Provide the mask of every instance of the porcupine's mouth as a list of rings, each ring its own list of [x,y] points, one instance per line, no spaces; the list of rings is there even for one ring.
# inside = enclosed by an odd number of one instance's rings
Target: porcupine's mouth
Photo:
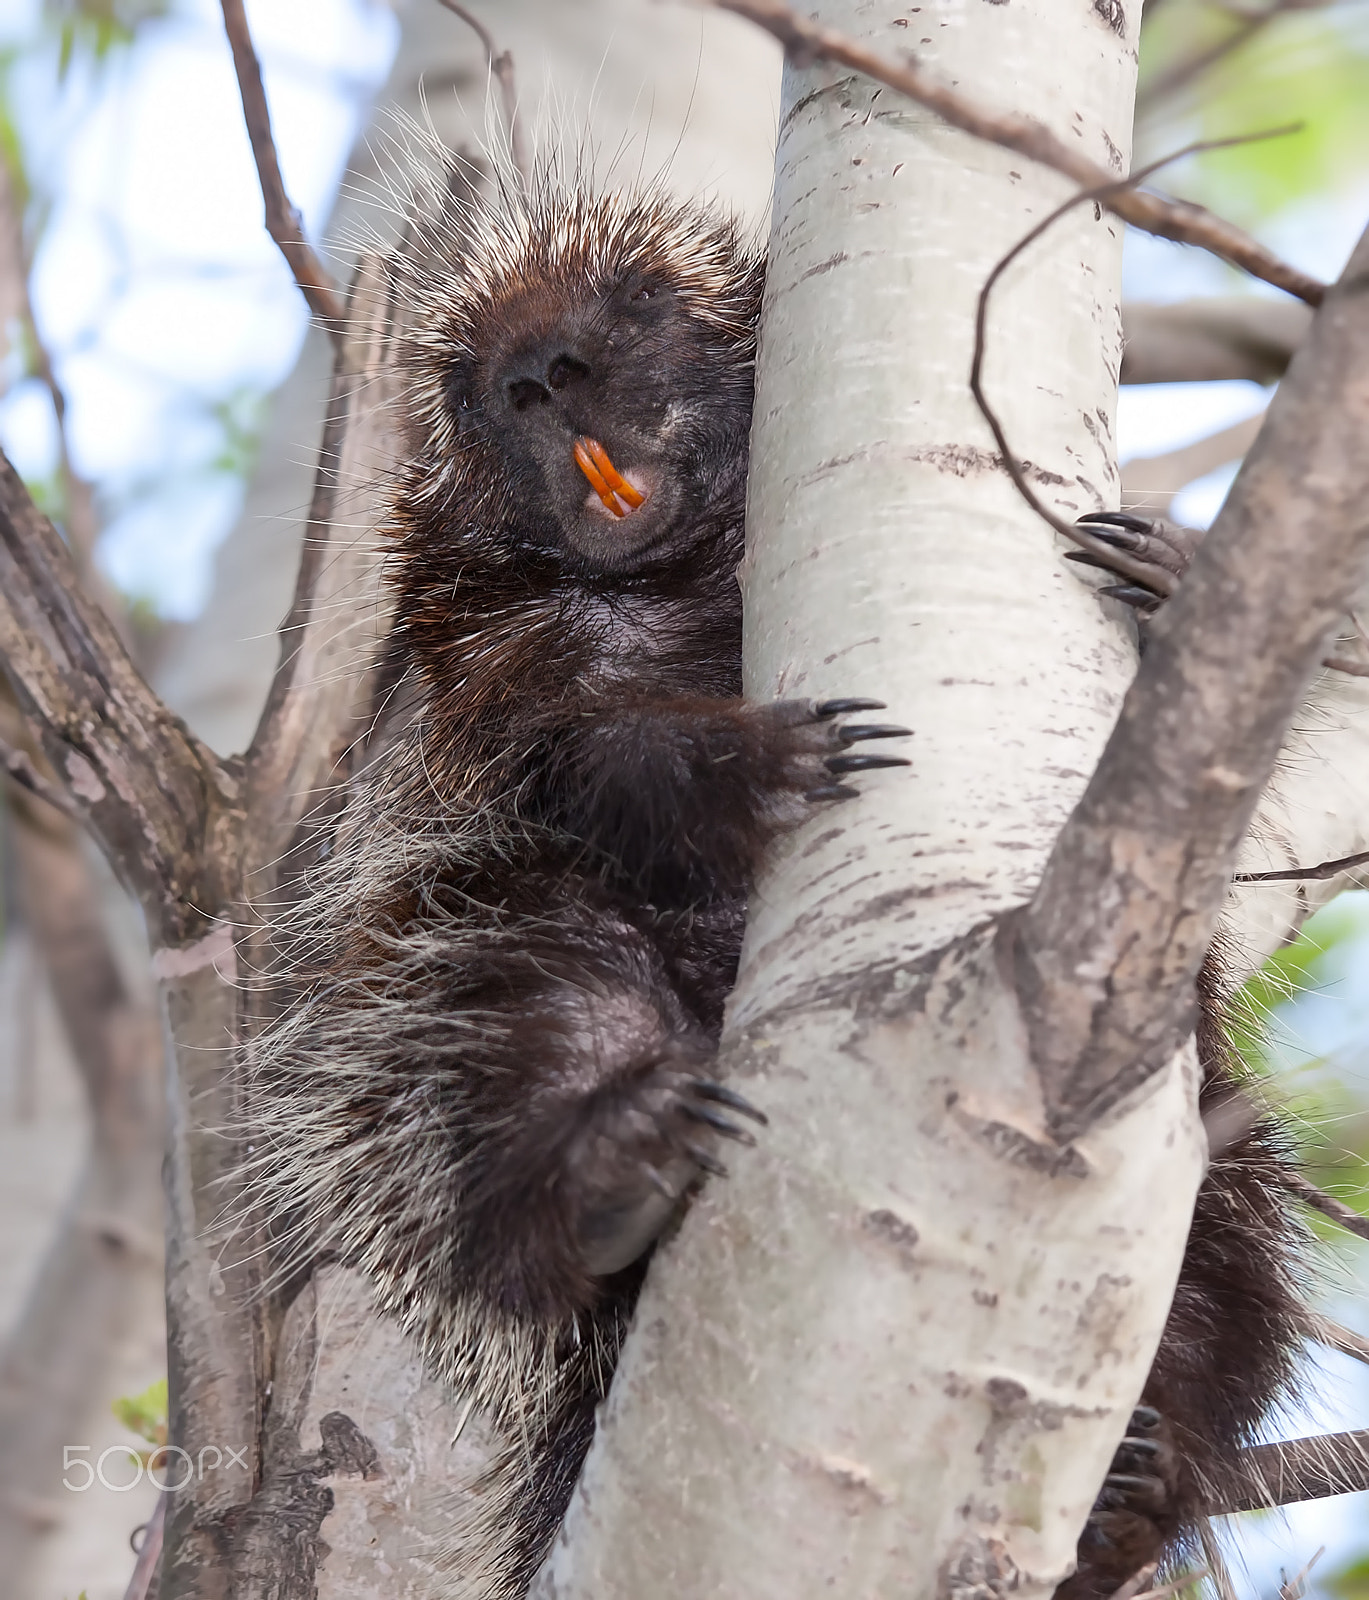
[[[588,436],[579,436],[575,441],[573,451],[574,459],[591,486],[592,495],[587,498],[587,506],[593,509],[596,499],[612,518],[620,521],[631,517],[649,499],[649,492],[630,482],[614,465],[603,442]]]

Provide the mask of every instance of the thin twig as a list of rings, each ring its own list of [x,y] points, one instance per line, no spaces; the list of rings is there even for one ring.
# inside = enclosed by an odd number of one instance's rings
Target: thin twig
[[[1066,539],[1106,558],[1109,569],[1166,596],[1177,586],[1178,578],[1090,536],[1086,531],[1056,515],[1035,493],[1009,445],[1004,429],[983,388],[982,376],[986,344],[989,304],[994,289],[1008,267],[1072,208],[1090,200],[1105,202],[1109,193],[1141,182],[1162,167],[1196,152],[1271,137],[1284,130],[1192,145],[1160,159],[1124,179],[1111,179],[1096,188],[1080,191],[1059,205],[1017,242],[996,264],[981,287],[976,308],[974,349],[970,374],[970,390],[994,437],[1004,465],[1020,495],[1032,509]]]
[[[123,1600],[146,1600],[162,1551],[166,1515],[170,1491],[162,1490],[152,1517],[146,1526],[143,1541],[138,1551],[135,1567]]]
[[[1305,1330],[1308,1337],[1328,1348],[1369,1365],[1369,1339],[1333,1320],[1317,1313],[1308,1313],[1305,1320]]]
[[[1240,19],[1234,29],[1222,39],[1182,60],[1158,76],[1150,83],[1142,84],[1136,95],[1136,112],[1139,117],[1185,87],[1239,49],[1286,8],[1281,4],[1275,4],[1264,13]]]
[[[708,5],[738,14],[775,36],[795,64],[806,67],[822,59],[852,68],[922,104],[962,131],[1012,150],[1070,177],[1116,214],[1139,229],[1180,242],[1201,246],[1245,271],[1314,305],[1320,304],[1327,286],[1278,258],[1238,228],[1193,203],[1163,197],[1133,188],[1140,176],[1121,182],[1067,144],[1036,119],[1015,113],[999,113],[969,100],[906,52],[903,65],[891,62],[846,36],[799,17],[781,0],[704,0]]]
[[[230,43],[248,132],[263,197],[267,231],[280,248],[307,303],[336,344],[340,341],[343,306],[338,290],[304,235],[301,217],[286,195],[273,137],[259,61],[254,50],[242,0],[221,0],[226,32]]]
[[[1279,882],[1326,881],[1356,867],[1369,863],[1369,850],[1333,860],[1323,862],[1313,867],[1250,873],[1239,873],[1233,876],[1233,883],[1243,884]],[[1329,666],[1334,663],[1335,658],[1327,658],[1324,664]]]
[[[1326,1547],[1323,1543],[1292,1579],[1288,1579],[1286,1572],[1281,1571],[1281,1582],[1279,1590],[1279,1600],[1302,1600],[1306,1592],[1306,1581],[1312,1569],[1325,1552]]]
[[[1324,658],[1323,665],[1333,670],[1357,677],[1369,677],[1369,663],[1355,658],[1336,655],[1332,655]]]
[[[0,741],[0,767],[9,778],[31,794],[51,805],[73,821],[83,825],[83,819],[67,795],[43,776],[26,753]]]
[[[1228,8],[1229,14],[1236,25],[1231,32],[1211,45],[1176,63],[1148,83],[1142,84],[1136,96],[1137,115],[1146,114],[1156,105],[1184,88],[1236,51],[1280,16],[1293,12],[1320,8],[1324,0],[1276,0],[1264,9],[1244,13]]]
[[[500,86],[502,107],[510,157],[517,172],[525,179],[530,175],[518,114],[518,101],[514,60],[510,50],[497,52],[492,34],[467,8],[456,0],[438,0],[442,5],[468,25],[478,35],[485,53],[488,70],[497,80]]]
[[[1186,1572],[1164,1586],[1143,1592],[1136,1596],[1136,1600],[1164,1600],[1189,1586],[1200,1582],[1211,1575],[1207,1567]]]
[[[1299,1174],[1289,1172],[1280,1175],[1280,1182],[1307,1205],[1362,1239],[1369,1239],[1369,1220],[1348,1205],[1323,1191]]]
[[[1108,1600],[1134,1600],[1153,1579],[1158,1570],[1159,1562],[1151,1562],[1143,1566],[1109,1595]]]
[[[63,489],[66,533],[83,571],[83,578],[99,531],[90,484],[77,473],[71,457],[68,437],[66,397],[34,317],[28,283],[30,264],[14,177],[6,160],[0,154],[0,227],[5,235],[0,250],[0,271],[7,271],[13,278],[12,293],[29,347],[35,374],[49,392],[57,425],[58,469]]]

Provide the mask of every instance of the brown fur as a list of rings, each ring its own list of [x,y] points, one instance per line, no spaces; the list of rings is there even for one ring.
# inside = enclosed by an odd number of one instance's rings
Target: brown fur
[[[755,866],[776,829],[848,792],[836,779],[860,765],[845,749],[858,732],[823,707],[742,703],[739,588],[752,369],[763,265],[724,218],[654,196],[602,197],[549,178],[488,208],[435,191],[393,267],[416,328],[407,348],[409,454],[393,510],[395,620],[373,746],[330,848],[281,933],[304,997],[261,1040],[255,1084],[266,1139],[256,1184],[292,1260],[324,1249],[361,1268],[446,1382],[479,1402],[506,1443],[475,1522],[458,1530],[459,1592],[489,1598],[522,1596],[564,1512],[634,1301],[650,1239],[744,1114],[709,1077]],[[1140,1512],[1134,1485],[1095,1516],[1072,1595],[1102,1595],[1187,1524],[1283,1384],[1296,1338],[1287,1268],[1289,1229],[1268,1169],[1279,1157],[1262,1128],[1222,1155],[1204,1187],[1175,1307],[1148,1388],[1173,1450],[1134,1449],[1160,1472]],[[570,450],[579,435],[602,440],[616,464],[652,487],[646,506],[619,525],[597,511]],[[1202,1045],[1214,1095],[1229,1069],[1209,1003]]]

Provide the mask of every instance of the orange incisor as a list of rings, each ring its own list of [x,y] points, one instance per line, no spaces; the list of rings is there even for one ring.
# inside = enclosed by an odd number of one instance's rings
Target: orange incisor
[[[574,446],[574,459],[605,506],[615,517],[623,518],[642,505],[646,496],[621,475],[614,466],[604,445],[598,440],[585,436],[577,439]]]

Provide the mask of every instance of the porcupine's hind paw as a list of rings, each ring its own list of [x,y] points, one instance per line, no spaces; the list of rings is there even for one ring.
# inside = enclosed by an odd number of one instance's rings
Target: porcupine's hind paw
[[[1078,519],[1076,525],[1106,547],[1103,551],[1079,550],[1066,552],[1066,559],[1116,576],[1120,581],[1102,587],[1096,592],[1133,607],[1143,619],[1153,614],[1173,591],[1187,569],[1202,537],[1202,531],[1184,528],[1158,518],[1152,519],[1121,512],[1096,512]]]
[[[697,1055],[672,1057],[667,1048],[654,1063],[600,1087],[586,1100],[566,1168],[571,1185],[575,1231],[587,1272],[596,1277],[611,1275],[639,1258],[665,1226],[683,1194],[701,1171],[727,1176],[716,1150],[719,1138],[753,1146],[756,1138],[740,1118],[764,1125],[767,1118],[736,1092],[697,1074],[702,1063]]]
[[[1175,1506],[1179,1460],[1166,1420],[1152,1407],[1140,1404],[1133,1413],[1079,1541],[1077,1572],[1057,1589],[1055,1600],[1102,1600],[1142,1568],[1158,1560],[1178,1530],[1180,1519]]]

